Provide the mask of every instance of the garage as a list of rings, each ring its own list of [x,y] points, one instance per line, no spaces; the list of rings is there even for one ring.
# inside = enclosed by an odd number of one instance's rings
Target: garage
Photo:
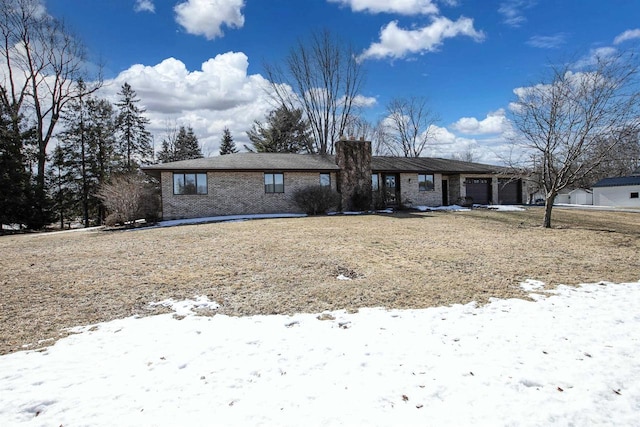
[[[520,179],[499,179],[498,192],[498,199],[500,204],[522,204],[522,188]]]
[[[467,178],[465,181],[466,192],[466,196],[472,199],[473,204],[479,204],[486,205],[490,203],[492,199],[491,182],[491,178]]]

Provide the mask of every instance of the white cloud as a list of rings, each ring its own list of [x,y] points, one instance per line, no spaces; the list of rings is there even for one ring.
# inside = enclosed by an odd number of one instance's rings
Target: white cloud
[[[590,67],[597,65],[601,61],[605,61],[610,59],[614,57],[618,54],[618,50],[613,47],[602,47],[600,48],[592,49],[589,54],[581,58],[572,65],[577,69],[580,69]]]
[[[366,97],[362,95],[356,95],[354,98],[353,102],[354,106],[359,107],[372,107],[377,104],[377,99],[374,97]]]
[[[640,29],[633,29],[631,30],[627,30],[625,31],[614,39],[614,44],[616,44],[617,45],[629,40],[636,39],[640,38]]]
[[[501,3],[498,11],[503,17],[503,22],[508,25],[514,27],[520,27],[526,20],[524,13],[525,10],[535,6],[537,0],[506,0]]]
[[[477,140],[458,136],[451,132],[446,128],[435,125],[431,125],[429,131],[432,136],[432,142],[429,143],[422,154],[422,156],[429,157],[454,158],[462,154],[475,149],[477,145]]]
[[[244,6],[244,0],[187,0],[173,7],[176,14],[176,21],[190,34],[205,36],[209,41],[223,35],[222,26],[226,26],[230,28],[241,28],[244,24],[244,15],[241,13]]]
[[[136,92],[151,121],[149,129],[155,136],[155,144],[157,150],[165,133],[167,121],[176,121],[180,125],[191,125],[203,146],[205,154],[217,154],[219,143],[224,127],[229,127],[239,149],[248,141],[245,132],[249,129],[254,120],[262,120],[273,107],[271,100],[265,90],[269,83],[260,75],[247,75],[248,59],[244,53],[228,52],[210,59],[203,63],[200,70],[190,72],[180,60],[169,58],[154,66],[135,65],[122,72],[115,78],[105,83],[99,95],[113,102],[117,100],[117,93],[124,82],[129,83]]]
[[[500,134],[507,132],[511,129],[510,123],[505,114],[505,109],[500,109],[496,111],[488,113],[484,119],[480,120],[473,117],[464,117],[460,119],[452,125],[453,129],[464,134],[475,135]]]
[[[374,43],[361,54],[360,59],[375,58],[403,58],[409,54],[431,52],[436,51],[445,39],[460,36],[468,36],[479,42],[485,39],[484,33],[475,29],[473,19],[461,17],[455,22],[445,17],[434,17],[430,25],[419,29],[407,30],[398,27],[398,21],[392,21],[380,31],[380,42]]]
[[[526,43],[532,47],[541,48],[551,49],[558,48],[563,45],[566,41],[566,35],[563,33],[559,33],[552,36],[532,36]]]
[[[344,6],[348,6],[355,12],[384,13],[393,13],[405,15],[434,14],[438,14],[438,9],[432,0],[327,0],[332,3],[338,3]]]
[[[134,7],[134,11],[137,12],[146,12],[155,13],[155,6],[153,2],[153,0],[136,0]]]

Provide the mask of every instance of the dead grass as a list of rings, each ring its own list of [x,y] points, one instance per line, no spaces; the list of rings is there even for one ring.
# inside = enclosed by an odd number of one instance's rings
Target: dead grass
[[[483,303],[490,298],[526,297],[517,284],[528,278],[541,280],[549,285],[607,281],[622,282],[640,280],[637,266],[640,249],[640,214],[554,209],[555,229],[540,229],[542,210],[534,207],[524,212],[497,212],[481,210],[465,213],[400,213],[392,215],[318,217],[198,225],[159,229],[8,236],[0,237],[0,354],[48,344],[59,337],[63,328],[140,314],[157,313],[147,303],[168,298],[182,299],[204,294],[221,304],[220,314],[238,315],[307,312],[339,309],[356,310],[361,307],[418,308],[476,301]],[[335,279],[340,273],[354,279],[348,282]]]

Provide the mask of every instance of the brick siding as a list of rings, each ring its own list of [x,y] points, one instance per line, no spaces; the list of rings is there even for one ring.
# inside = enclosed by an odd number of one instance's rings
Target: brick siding
[[[423,206],[438,206],[442,205],[442,174],[434,174],[434,190],[430,191],[419,191],[418,173],[400,173],[401,204],[408,207]]]
[[[299,189],[319,184],[319,172],[284,172],[284,193],[264,193],[264,172],[207,172],[208,195],[174,195],[173,188],[173,172],[163,171],[161,175],[163,219],[170,219],[194,218],[226,215],[272,213],[298,213],[302,212],[292,200],[293,193]],[[331,172],[331,187],[336,190],[336,172]]]

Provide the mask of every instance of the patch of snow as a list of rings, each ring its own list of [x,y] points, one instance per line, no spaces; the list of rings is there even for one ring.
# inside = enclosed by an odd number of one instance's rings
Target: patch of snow
[[[488,209],[505,212],[510,211],[524,211],[525,209],[519,206],[507,205],[487,205],[486,208]]]
[[[448,206],[441,206],[437,207],[427,206],[415,206],[414,208],[418,210],[423,212],[430,211],[447,211],[460,212],[469,211],[472,209],[462,207],[458,205],[450,205]]]
[[[21,229],[21,225],[19,224],[1,224],[3,230],[14,231],[22,230]]]
[[[345,281],[349,281],[353,280],[351,278],[346,276],[342,274],[341,274],[336,277],[338,281],[339,280]]]
[[[150,306],[163,306],[172,309],[177,315],[186,316],[195,314],[194,309],[203,309],[216,310],[220,307],[216,302],[210,301],[207,296],[199,296],[194,300],[190,300],[176,301],[172,299],[168,299],[158,302],[149,303]]]
[[[295,218],[306,217],[306,214],[301,214],[282,213],[278,214],[260,214],[236,215],[218,216],[197,218],[170,220],[160,222],[155,226],[160,227],[168,227],[180,225],[198,224],[216,222],[226,222],[259,219],[286,218]]]
[[[538,290],[544,288],[545,284],[545,283],[540,281],[531,279],[528,279],[521,283],[520,282],[520,286],[523,290],[528,292]]]
[[[239,317],[217,315],[213,317],[187,316],[178,321],[172,314],[114,320],[65,338],[43,351],[22,351],[0,357],[0,426],[92,425],[159,426],[210,424],[230,426],[263,425],[295,426],[346,425],[637,425],[640,400],[640,366],[638,362],[640,319],[640,282],[623,284],[602,283],[558,288],[547,298],[537,301],[495,299],[480,308],[472,304],[414,310],[363,309],[354,314],[338,311],[330,313]]]

